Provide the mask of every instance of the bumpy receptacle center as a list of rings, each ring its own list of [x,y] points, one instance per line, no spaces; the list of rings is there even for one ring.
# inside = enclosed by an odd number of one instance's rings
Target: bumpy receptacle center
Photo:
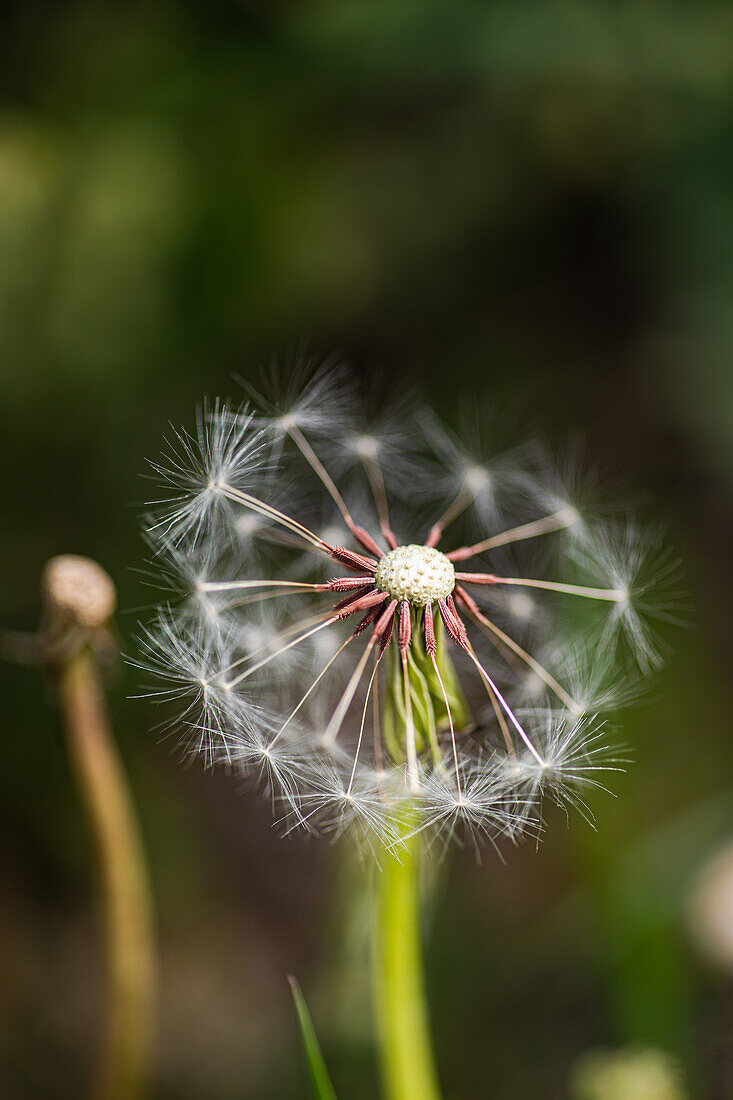
[[[401,602],[405,600],[417,606],[422,606],[450,595],[455,585],[455,572],[452,562],[442,553],[436,549],[420,545],[411,544],[398,547],[383,557],[378,564],[375,576],[375,586]]]

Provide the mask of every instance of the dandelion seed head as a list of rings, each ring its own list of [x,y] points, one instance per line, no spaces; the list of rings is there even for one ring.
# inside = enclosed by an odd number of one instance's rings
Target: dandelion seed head
[[[670,615],[665,597],[675,574],[663,546],[632,528],[588,519],[576,467],[553,468],[545,453],[530,449],[495,455],[485,449],[481,415],[456,434],[411,399],[383,402],[377,414],[360,420],[355,384],[338,364],[304,372],[291,366],[274,370],[244,408],[217,401],[202,407],[194,433],[174,432],[166,457],[154,466],[165,492],[146,527],[156,569],[168,582],[170,601],[144,633],[138,665],[156,677],[155,697],[178,708],[178,724],[186,750],[228,768],[265,792],[285,826],[338,836],[348,832],[365,844],[399,849],[407,821],[441,852],[451,842],[478,844],[542,833],[547,799],[593,820],[586,798],[617,765],[596,715],[631,699],[640,688],[618,674],[619,648],[632,651],[643,674],[656,665],[659,650],[648,619]],[[588,608],[586,617],[564,614],[567,606]]]

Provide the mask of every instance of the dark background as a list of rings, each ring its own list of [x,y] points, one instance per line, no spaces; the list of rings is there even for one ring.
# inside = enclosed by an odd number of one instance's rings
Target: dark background
[[[684,563],[692,625],[667,634],[674,650],[648,704],[620,717],[636,763],[612,783],[618,798],[592,797],[599,832],[557,816],[544,845],[509,852],[507,864],[459,851],[440,871],[430,918],[428,972],[440,1065],[449,1097],[566,1097],[574,1059],[592,1046],[652,1045],[680,1059],[691,1096],[733,1096],[733,993],[729,972],[702,959],[685,917],[699,869],[733,833],[731,718],[731,477],[733,450],[733,9],[728,3],[408,0],[386,2],[152,3],[22,3],[5,12],[0,49],[0,438],[3,460],[0,624],[31,629],[39,615],[39,572],[51,554],[77,551],[99,559],[119,584],[121,648],[130,652],[137,620],[154,597],[136,572],[147,556],[137,529],[146,459],[157,455],[169,422],[188,425],[203,394],[238,394],[233,379],[306,342],[315,355],[341,351],[357,369],[420,384],[441,415],[454,417],[459,398],[486,397],[506,438],[583,436],[586,462],[641,501],[641,515],[665,523]],[[295,970],[305,987],[341,1097],[375,1096],[363,938],[342,849],[274,835],[267,805],[226,778],[184,768],[149,729],[159,716],[148,701],[135,700],[136,673],[122,668],[111,690],[115,726],[139,805],[154,878],[161,959],[160,1024],[155,1095],[162,1098],[279,1098],[307,1096],[285,972]],[[82,1094],[97,1046],[101,983],[90,854],[52,703],[34,673],[2,666],[0,1085],[13,1098]]]

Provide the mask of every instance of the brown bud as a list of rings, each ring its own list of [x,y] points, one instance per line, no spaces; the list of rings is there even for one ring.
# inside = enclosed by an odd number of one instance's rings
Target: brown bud
[[[112,617],[116,607],[116,593],[114,585],[108,574],[93,560],[79,555],[65,554],[50,559],[44,568],[42,585],[48,611],[52,618],[90,629],[101,627]]]

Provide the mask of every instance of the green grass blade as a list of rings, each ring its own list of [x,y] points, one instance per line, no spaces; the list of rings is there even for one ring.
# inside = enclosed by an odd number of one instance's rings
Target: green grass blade
[[[337,1100],[335,1091],[331,1082],[315,1031],[312,1020],[300,987],[295,977],[289,974],[288,979],[290,984],[297,1013],[310,1074],[314,1097],[318,1100]]]

